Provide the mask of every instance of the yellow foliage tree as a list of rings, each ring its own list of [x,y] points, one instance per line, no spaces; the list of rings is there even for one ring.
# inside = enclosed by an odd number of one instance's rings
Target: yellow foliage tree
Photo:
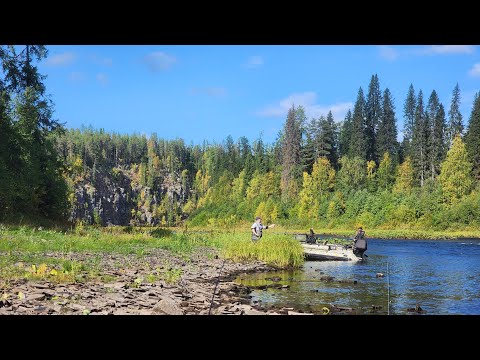
[[[414,183],[414,172],[412,162],[410,157],[407,157],[404,162],[397,167],[397,177],[393,188],[393,192],[400,193],[410,193],[413,187]]]
[[[306,172],[303,172],[303,185],[302,189],[299,194],[298,212],[297,215],[299,218],[308,219],[318,219],[319,210],[319,206],[318,195],[315,190],[315,187],[313,183],[313,177]]]
[[[385,152],[379,166],[377,173],[377,181],[379,189],[385,190],[390,189],[395,180],[394,167],[393,163],[390,156],[389,152]]]
[[[311,176],[305,172],[303,174],[303,185],[299,195],[298,216],[301,218],[318,219],[319,213],[319,206],[323,197],[325,197],[327,193],[333,189],[335,185],[335,170],[332,168],[328,159],[324,157],[321,157],[314,163]]]
[[[447,154],[445,161],[441,165],[441,172],[439,176],[439,179],[441,183],[445,202],[450,204],[453,203],[465,195],[467,195],[471,189],[473,181],[471,173],[472,169],[472,164],[468,159],[465,145],[460,136],[456,134],[451,147]]]

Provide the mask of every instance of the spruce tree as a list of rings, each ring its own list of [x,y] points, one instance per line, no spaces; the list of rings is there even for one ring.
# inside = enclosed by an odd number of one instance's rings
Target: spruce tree
[[[318,157],[326,157],[331,165],[331,166],[335,168],[337,161],[337,154],[335,140],[335,125],[333,115],[330,110],[326,119],[322,116],[319,121],[319,125],[320,131],[318,135],[317,141],[318,147]]]
[[[449,112],[448,133],[447,139],[448,141],[448,146],[450,146],[452,141],[454,137],[458,134],[462,135],[464,128],[462,121],[462,115],[460,111],[460,91],[458,83],[457,83],[453,91],[451,105]]]
[[[404,122],[402,148],[403,148],[404,156],[412,156],[410,145],[413,139],[413,130],[415,122],[416,106],[416,101],[415,92],[412,84],[410,84],[404,106]]]
[[[382,114],[378,129],[377,138],[377,158],[382,160],[385,153],[389,153],[392,160],[397,158],[398,145],[397,134],[397,128],[395,116],[395,109],[390,91],[386,88],[383,95],[383,99]]]
[[[357,98],[354,109],[352,120],[352,131],[350,143],[349,148],[349,156],[353,157],[356,156],[365,161],[367,157],[367,139],[365,133],[365,100],[363,91],[360,86],[358,93]]]
[[[429,129],[428,118],[425,112],[423,102],[423,92],[420,90],[418,94],[417,101],[415,108],[415,120],[412,132],[411,150],[413,163],[416,175],[416,178],[421,186],[423,186],[427,176],[428,156],[428,151]]]
[[[469,120],[467,131],[465,137],[465,143],[467,152],[470,160],[473,166],[473,172],[476,178],[480,180],[480,93],[476,93],[474,99],[472,110]]]
[[[339,158],[349,154],[350,145],[352,134],[352,114],[350,108],[345,117],[344,121],[340,124],[339,139],[339,146],[338,153]]]
[[[369,86],[365,107],[365,127],[366,149],[366,157],[367,161],[378,161],[377,152],[376,136],[382,113],[382,97],[378,78],[377,74],[372,76]]]

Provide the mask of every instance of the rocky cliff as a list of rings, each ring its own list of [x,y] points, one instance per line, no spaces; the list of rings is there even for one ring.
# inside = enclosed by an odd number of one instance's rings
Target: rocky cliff
[[[113,225],[156,225],[161,223],[167,225],[174,225],[185,217],[181,210],[186,199],[186,194],[188,190],[183,188],[180,175],[175,173],[171,174],[165,173],[155,190],[140,183],[134,170],[122,168],[115,168],[110,171],[99,171],[93,175],[78,180],[74,183],[69,220],[75,222],[82,222],[86,224]]]

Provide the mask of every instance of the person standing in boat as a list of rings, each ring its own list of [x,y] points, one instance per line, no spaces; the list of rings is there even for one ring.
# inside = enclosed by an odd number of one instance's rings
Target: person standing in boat
[[[361,228],[363,227],[359,227],[355,236],[353,240],[353,249],[355,254],[359,254],[363,257],[363,253],[367,250],[367,241],[365,237],[365,231]]]
[[[254,223],[253,223],[251,227],[252,235],[252,241],[256,241],[260,239],[262,237],[262,233],[263,229],[273,228],[276,224],[266,225],[266,226],[262,224],[262,220],[260,216],[257,216]]]
[[[365,235],[365,231],[361,228],[363,227],[359,227],[356,234],[355,233],[354,242],[355,242],[360,239],[363,239]]]

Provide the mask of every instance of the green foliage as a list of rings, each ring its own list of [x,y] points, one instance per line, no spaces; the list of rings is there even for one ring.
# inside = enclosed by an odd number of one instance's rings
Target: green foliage
[[[264,143],[261,136],[250,144],[246,136],[235,141],[230,135],[220,144],[185,145],[183,139],[169,140],[136,134],[126,135],[87,128],[64,130],[52,119],[52,104],[44,95],[43,78],[37,72],[33,62],[45,57],[43,46],[28,46],[19,52],[11,47],[1,47],[0,52],[4,65],[0,82],[0,220],[34,223],[37,219],[62,220],[68,214],[90,213],[95,225],[102,225],[102,218],[98,211],[91,212],[91,204],[81,201],[79,187],[86,189],[89,196],[111,185],[124,193],[132,225],[151,223],[167,226],[183,225],[185,217],[190,225],[231,228],[239,223],[250,222],[258,214],[267,222],[335,227],[359,224],[385,228],[403,227],[440,229],[468,227],[476,223],[467,206],[475,197],[471,191],[478,179],[470,178],[463,150],[454,144],[445,161],[449,142],[446,138],[445,112],[434,90],[426,104],[421,90],[416,98],[411,84],[404,107],[404,141],[399,152],[393,97],[387,88],[381,95],[378,75],[372,75],[366,99],[360,87],[355,105],[338,128],[330,112],[308,122],[304,108],[292,106],[287,115],[284,126],[273,145]],[[480,107],[477,93],[465,138],[467,159],[473,165],[473,175],[480,178]],[[458,111],[460,95],[457,84],[454,90],[449,117],[449,133],[461,133],[461,116]],[[164,246],[187,250],[190,242],[175,238]],[[84,222],[80,217],[76,234],[92,233],[83,228]],[[165,238],[161,234],[153,237],[156,241]],[[449,216],[456,221],[449,225]]]
[[[469,159],[473,166],[473,173],[477,180],[480,179],[480,93],[476,93],[475,96],[467,130],[465,137],[465,144]]]
[[[360,157],[356,157],[352,158],[344,156],[339,160],[341,167],[338,173],[337,180],[339,189],[345,192],[362,189],[364,187],[366,178],[366,170],[365,162]]]
[[[0,47],[0,59],[3,65],[4,79],[0,78],[0,218],[18,218],[32,220],[43,218],[62,220],[66,212],[68,203],[66,183],[62,177],[63,165],[58,160],[49,135],[62,130],[58,122],[52,119],[53,106],[49,98],[44,95],[45,89],[43,82],[44,77],[39,74],[34,63],[46,57],[47,51],[43,45],[28,45],[17,54],[17,46]]]

